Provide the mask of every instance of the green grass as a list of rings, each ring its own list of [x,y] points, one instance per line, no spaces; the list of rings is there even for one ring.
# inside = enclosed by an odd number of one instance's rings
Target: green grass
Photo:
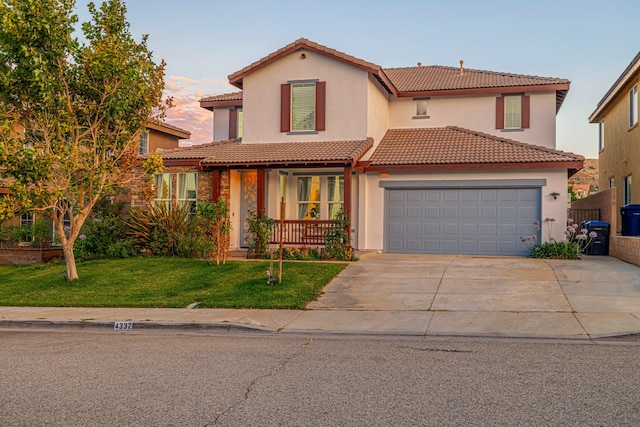
[[[80,279],[72,282],[65,281],[62,272],[65,268],[64,263],[59,263],[30,266],[0,266],[0,306],[103,307],[184,307],[198,301],[198,307],[217,308],[238,308],[299,309],[318,297],[323,287],[347,265],[342,263],[298,262],[284,262],[282,284],[268,285],[266,271],[270,266],[269,261],[229,261],[224,265],[210,265],[205,261],[180,258],[139,257],[119,260],[101,260],[79,263],[77,267]]]

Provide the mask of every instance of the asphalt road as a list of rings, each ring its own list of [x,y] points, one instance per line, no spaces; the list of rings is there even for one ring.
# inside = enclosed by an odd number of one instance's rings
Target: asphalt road
[[[267,336],[225,336],[122,333],[0,331],[0,426],[221,426],[276,425],[288,426],[463,425],[560,425],[600,426],[640,425],[640,347],[637,342],[604,345],[494,340],[445,340],[409,338]]]

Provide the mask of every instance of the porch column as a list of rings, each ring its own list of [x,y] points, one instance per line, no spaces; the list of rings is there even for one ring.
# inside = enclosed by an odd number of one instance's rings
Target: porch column
[[[257,168],[257,183],[256,187],[257,192],[256,207],[257,212],[259,215],[266,214],[265,209],[265,197],[266,191],[265,168]]]
[[[218,169],[214,169],[212,172],[212,202],[215,203],[221,195],[221,171]]]
[[[351,219],[352,203],[352,166],[345,166],[344,169],[344,214]],[[349,242],[350,242],[351,238],[351,226],[349,226],[348,231],[347,229]]]

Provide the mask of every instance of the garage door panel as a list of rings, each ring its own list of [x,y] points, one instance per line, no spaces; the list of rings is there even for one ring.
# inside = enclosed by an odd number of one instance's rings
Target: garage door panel
[[[405,226],[405,233],[409,235],[420,235],[422,230],[422,224],[420,223],[407,223]]]
[[[540,220],[541,188],[430,188],[428,189],[385,189],[385,250],[391,252],[414,253],[458,253],[500,255],[524,255],[529,251],[520,241],[520,236],[539,233],[534,229],[534,220]]]

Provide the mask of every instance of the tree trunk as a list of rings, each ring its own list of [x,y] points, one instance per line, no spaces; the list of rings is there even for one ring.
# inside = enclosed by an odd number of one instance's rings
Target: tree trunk
[[[66,276],[69,281],[75,280],[79,278],[77,271],[74,252],[73,249],[73,243],[68,241],[62,244],[66,267]]]

